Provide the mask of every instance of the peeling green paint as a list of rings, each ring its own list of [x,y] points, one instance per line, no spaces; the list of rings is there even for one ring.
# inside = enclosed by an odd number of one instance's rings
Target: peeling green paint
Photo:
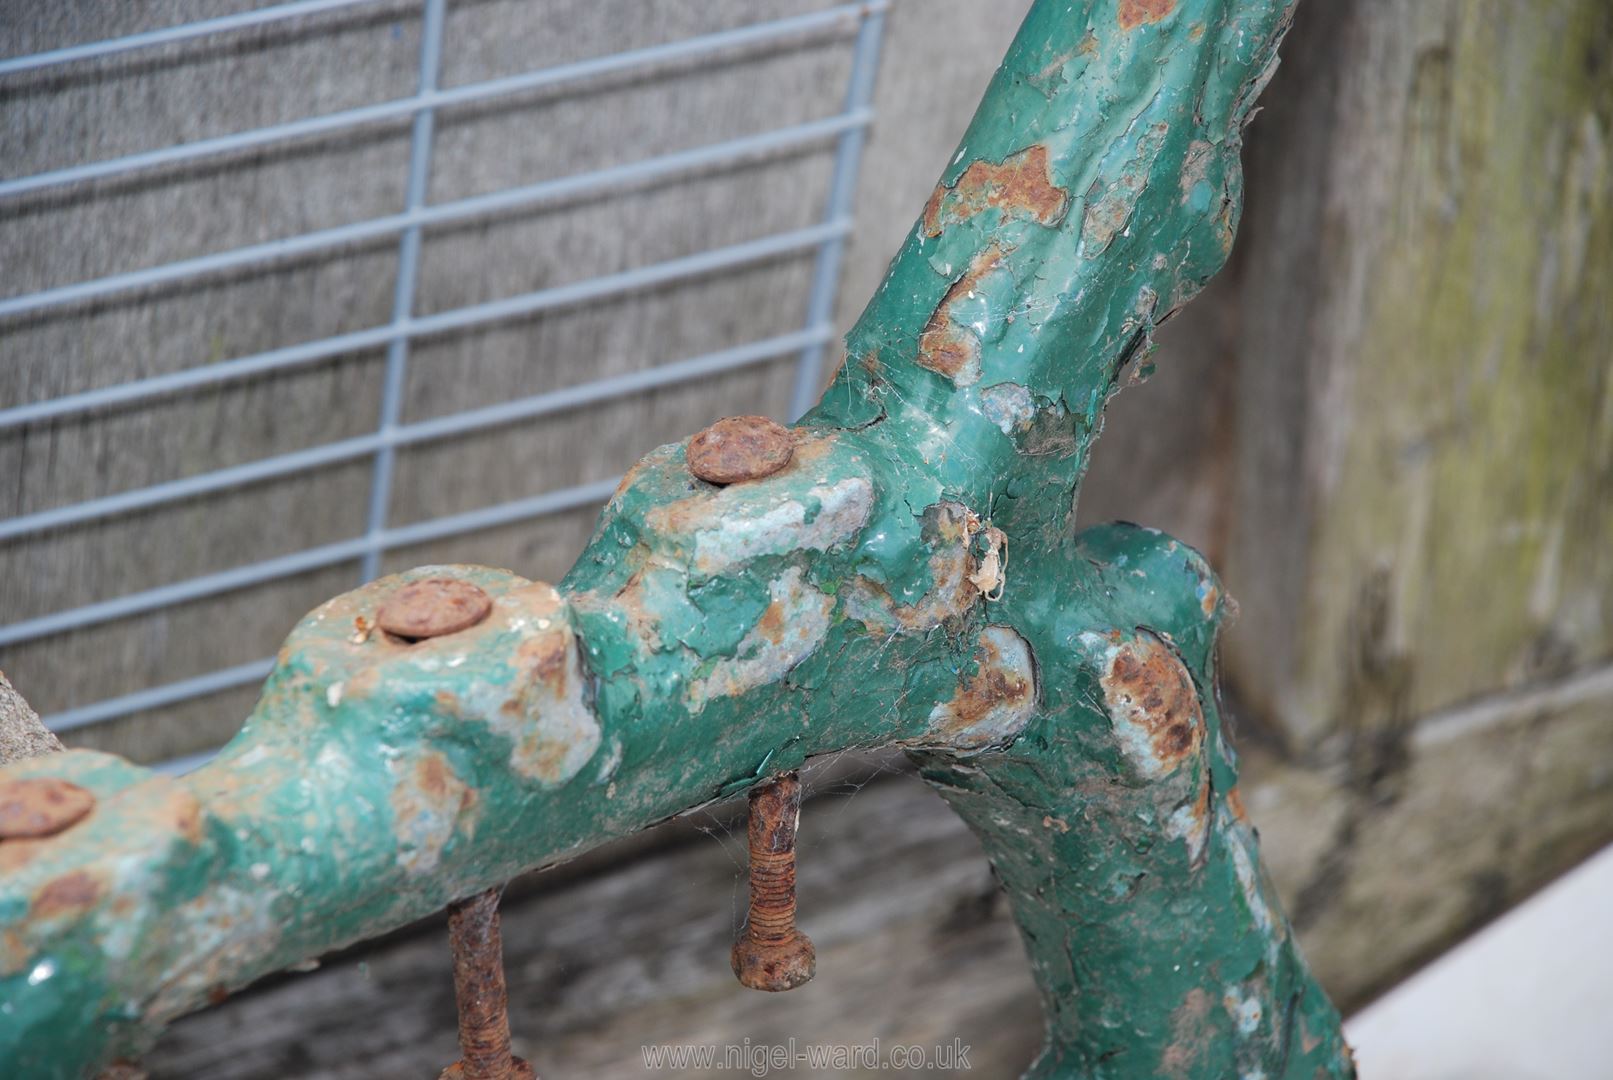
[[[1337,1016],[1306,971],[1260,869],[1214,697],[1214,641],[1228,604],[1202,558],[1156,531],[1116,525],[1073,537],[1070,520],[1087,450],[1122,367],[1147,348],[1153,325],[1196,291],[1224,261],[1239,198],[1239,135],[1289,16],[1280,0],[1102,0],[1035,6],[937,192],[848,341],[848,362],[818,408],[797,427],[791,463],[768,478],[716,488],[690,475],[681,444],[647,454],[604,509],[593,541],[557,590],[485,567],[425,567],[333,599],[294,629],[247,725],[213,765],[175,780],[87,751],[19,764],[0,776],[66,776],[97,793],[97,810],[57,838],[0,845],[0,1056],[31,1076],[81,1076],[109,1057],[137,1055],[169,1020],[262,975],[407,922],[532,867],[555,862],[848,746],[907,745],[930,781],[980,834],[1009,892],[1048,1009],[1049,1041],[1034,1076],[1349,1077]],[[493,614],[471,630],[410,644],[374,630],[377,607],[404,580],[461,577],[493,597]]]

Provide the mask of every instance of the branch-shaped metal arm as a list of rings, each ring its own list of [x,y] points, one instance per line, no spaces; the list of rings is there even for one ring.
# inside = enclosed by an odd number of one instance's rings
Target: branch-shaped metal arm
[[[819,406],[789,433],[742,422],[648,454],[612,498],[586,551],[557,589],[490,568],[428,566],[328,601],[293,630],[246,726],[213,764],[179,780],[82,750],[13,766],[0,779],[54,778],[88,790],[94,809],[53,835],[0,841],[0,1057],[25,1076],[73,1076],[148,1045],[165,1023],[267,973],[413,920],[533,867],[555,862],[846,747],[900,745],[980,836],[1008,892],[1047,1005],[1049,1038],[1033,1076],[1347,1077],[1352,1073],[1336,1014],[1307,972],[1261,870],[1214,695],[1214,640],[1230,604],[1199,555],[1153,530],[1117,525],[1072,535],[1073,498],[1106,402],[1127,364],[1148,354],[1151,331],[1224,263],[1238,214],[1240,134],[1289,18],[1289,0],[1043,0],[1034,6],[957,153],[848,343],[845,366]],[[448,581],[464,628],[376,624],[408,583]]]

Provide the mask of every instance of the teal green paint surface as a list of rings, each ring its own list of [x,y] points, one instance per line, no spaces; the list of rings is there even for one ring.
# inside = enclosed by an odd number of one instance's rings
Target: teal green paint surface
[[[265,974],[426,915],[457,898],[737,791],[821,752],[901,744],[983,840],[1010,895],[1049,1014],[1049,1040],[1036,1076],[1351,1076],[1335,1013],[1307,973],[1261,872],[1213,694],[1213,644],[1226,601],[1199,556],[1154,531],[1118,526],[1072,536],[1073,498],[1105,405],[1126,363],[1145,358],[1153,325],[1198,290],[1226,258],[1239,203],[1239,134],[1289,16],[1284,2],[1184,0],[1173,9],[1131,1],[1034,7],[943,180],[938,223],[917,225],[848,341],[848,364],[800,427],[793,462],[773,477],[717,489],[690,476],[679,445],[649,453],[606,508],[592,542],[557,590],[483,567],[426,567],[331,600],[294,629],[250,719],[216,763],[177,781],[86,751],[21,763],[0,776],[64,775],[98,793],[96,812],[57,838],[0,844],[0,1057],[22,1076],[81,1076],[115,1055],[137,1055],[169,1020]],[[372,630],[378,606],[401,581],[439,575],[471,580],[495,599],[493,615],[470,631],[408,645]],[[1009,160],[1047,164],[1019,185],[988,169]]]

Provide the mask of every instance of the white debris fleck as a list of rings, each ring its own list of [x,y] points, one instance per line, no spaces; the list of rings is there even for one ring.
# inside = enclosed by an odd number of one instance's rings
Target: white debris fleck
[[[1016,383],[1008,382],[984,388],[980,395],[982,413],[1007,436],[1029,425],[1035,417],[1034,399],[1029,389]]]

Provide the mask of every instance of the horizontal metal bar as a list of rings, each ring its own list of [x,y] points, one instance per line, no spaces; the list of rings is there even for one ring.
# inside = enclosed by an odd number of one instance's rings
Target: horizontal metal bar
[[[613,493],[620,477],[562,489],[490,507],[385,530],[373,536],[349,539],[99,602],[0,627],[0,646],[10,645],[175,605],[361,558],[369,550],[383,551],[601,503]]]
[[[209,762],[218,755],[222,747],[161,761],[150,766],[155,772],[171,776],[181,776],[194,771]]]
[[[412,424],[397,430],[397,445],[408,445],[503,424],[665,385],[671,385],[776,358],[834,337],[833,326],[822,326],[764,340],[609,379],[599,379],[580,385]],[[214,693],[268,677],[274,658],[236,666],[62,711],[44,718],[48,728],[60,732]],[[314,449],[344,452],[356,459],[373,450],[373,435]],[[208,477],[236,474],[215,487],[228,487],[252,480],[238,476],[243,469],[220,469]],[[254,466],[303,455],[282,455]],[[2,522],[1,530],[19,522]]]
[[[43,723],[52,731],[63,732],[121,716],[180,702],[264,680],[273,668],[275,660],[271,657],[211,672],[200,676],[152,687],[46,716]]]
[[[347,244],[396,235],[409,228],[433,226],[661,180],[685,172],[809,144],[865,127],[872,121],[872,110],[863,110],[602,169],[239,248],[0,299],[0,318],[31,312],[194,277],[327,250]]]
[[[94,409],[126,403],[310,363],[351,352],[383,345],[397,337],[419,337],[605,298],[754,263],[809,248],[850,232],[849,220],[813,226],[595,278],[381,326],[144,379],[0,410],[0,430]]]
[[[853,26],[868,9],[886,7],[884,0],[869,3],[845,4],[819,11],[649,47],[617,53],[487,81],[428,92],[338,112],[56,170],[0,181],[0,197],[15,196],[60,185],[123,174],[340,130],[369,123],[411,116],[419,110],[444,108],[678,60],[693,59],[732,48],[754,45],[842,24]]]
[[[199,21],[146,32],[0,60],[0,76],[167,44],[264,25],[293,18],[371,3],[376,0],[301,0],[207,20]]]
[[[782,356],[802,348],[825,345],[835,335],[832,325],[822,325],[715,352],[493,405],[399,426],[390,432],[375,432],[183,478],[0,521],[0,541],[140,510],[356,459],[386,447],[398,448],[481,430],[704,377]]]

